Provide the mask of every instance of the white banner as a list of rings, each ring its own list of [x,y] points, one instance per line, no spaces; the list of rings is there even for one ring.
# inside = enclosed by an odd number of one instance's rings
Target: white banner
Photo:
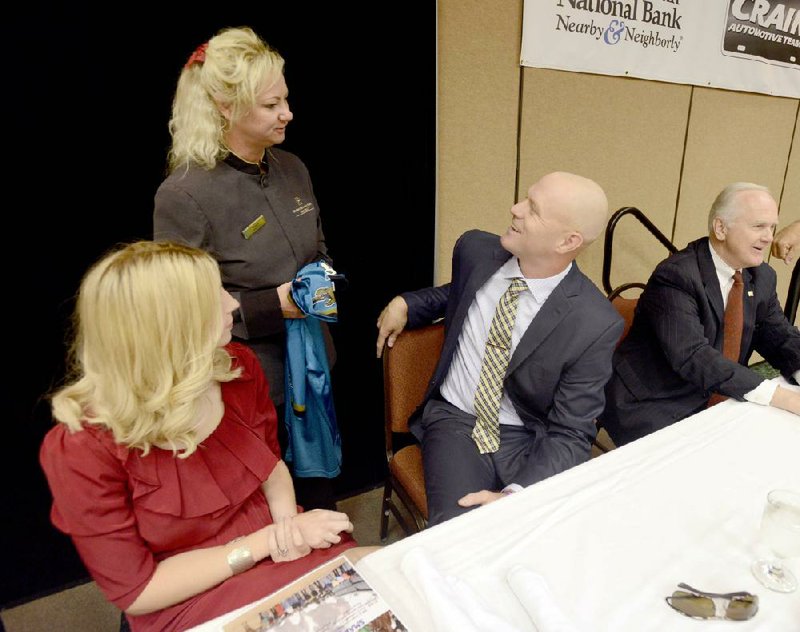
[[[524,7],[521,65],[526,66],[634,77],[800,98],[800,0],[525,0]]]

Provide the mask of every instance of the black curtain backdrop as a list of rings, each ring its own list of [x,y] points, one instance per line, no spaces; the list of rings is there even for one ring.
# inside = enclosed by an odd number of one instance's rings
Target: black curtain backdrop
[[[348,290],[338,293],[339,322],[331,327],[339,357],[333,373],[335,401],[343,439],[344,465],[334,489],[341,496],[377,485],[384,477],[382,381],[379,362],[374,357],[375,321],[381,308],[396,292],[431,285],[433,268],[435,124],[435,2],[399,5],[375,14],[362,7],[330,3],[267,3],[245,10],[167,2],[154,6],[128,4],[102,10],[71,3],[49,5],[29,3],[12,11],[2,37],[6,151],[12,172],[4,177],[6,229],[4,267],[10,283],[6,296],[6,338],[11,342],[2,399],[8,405],[3,432],[3,556],[0,606],[9,606],[83,581],[88,577],[68,538],[56,531],[49,522],[50,495],[38,463],[38,444],[52,424],[45,395],[63,379],[66,336],[75,292],[84,270],[112,245],[151,236],[152,198],[163,177],[169,140],[167,125],[173,90],[181,67],[195,47],[226,26],[251,26],[284,55],[294,119],[283,147],[299,155],[310,169],[334,266],[349,278]]]

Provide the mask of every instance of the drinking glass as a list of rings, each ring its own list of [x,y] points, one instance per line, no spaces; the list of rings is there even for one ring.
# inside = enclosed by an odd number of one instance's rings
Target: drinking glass
[[[759,581],[768,588],[780,592],[792,592],[798,588],[798,581],[788,568],[781,563],[782,559],[800,555],[800,493],[791,490],[775,489],[768,492],[761,522],[760,537],[775,557],[756,561],[752,566],[752,572]]]

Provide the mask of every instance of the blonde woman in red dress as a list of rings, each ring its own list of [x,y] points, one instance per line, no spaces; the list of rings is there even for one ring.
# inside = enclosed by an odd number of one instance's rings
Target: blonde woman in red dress
[[[328,559],[356,546],[347,514],[319,509],[299,514],[289,471],[279,456],[276,413],[261,366],[251,349],[231,341],[232,316],[239,304],[223,289],[216,261],[202,250],[169,242],[138,242],[109,253],[86,273],[78,294],[72,380],[51,398],[56,425],[44,439],[39,456],[53,495],[51,518],[56,527],[70,536],[90,573],[107,598],[125,612],[132,630],[183,630],[263,597]],[[352,560],[367,550],[357,548],[349,553]]]

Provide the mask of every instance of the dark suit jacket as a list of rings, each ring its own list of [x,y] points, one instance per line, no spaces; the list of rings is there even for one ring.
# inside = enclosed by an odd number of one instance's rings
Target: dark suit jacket
[[[749,357],[755,349],[773,366],[788,376],[800,367],[800,331],[787,322],[776,295],[776,273],[767,263],[743,270],[744,294],[744,327],[739,363],[731,361],[722,356],[724,307],[718,279],[709,250],[708,237],[695,241],[657,266],[639,300],[630,331],[614,355],[614,372],[607,388],[607,406],[602,421],[613,440],[619,445],[651,433],[703,409],[711,393],[716,392],[743,401],[743,395],[760,384],[764,379],[747,367]]]
[[[528,485],[589,459],[591,442],[596,434],[595,417],[604,409],[604,386],[611,374],[611,356],[624,327],[621,317],[593,283],[573,264],[572,269],[547,299],[523,336],[509,362],[504,388],[524,424],[535,436],[528,461],[513,480],[522,485]],[[411,430],[421,440],[419,422],[425,404],[439,389],[449,369],[468,310],[477,292],[512,255],[501,247],[499,236],[480,231],[470,231],[461,236],[454,249],[451,284],[403,294],[408,306],[408,327],[420,326],[445,317],[445,340],[441,356],[423,403],[410,419]]]

